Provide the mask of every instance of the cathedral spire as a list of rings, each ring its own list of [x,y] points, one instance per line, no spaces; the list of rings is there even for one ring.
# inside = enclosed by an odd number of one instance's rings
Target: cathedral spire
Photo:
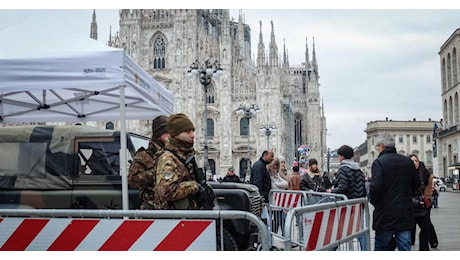
[[[308,39],[306,36],[306,45],[305,60],[306,68],[307,70],[310,69],[309,51],[308,46]]]
[[[270,51],[269,58],[269,64],[271,67],[275,67],[278,66],[278,48],[275,39],[274,28],[273,21],[271,21],[271,38],[269,46]]]
[[[244,55],[245,51],[244,50],[244,30],[242,10],[240,10],[239,13],[238,23],[237,32],[237,43],[238,53],[238,57],[242,59]]]
[[[112,41],[112,36],[111,29],[111,25],[109,28],[109,43],[113,42]]]
[[[289,67],[287,59],[287,54],[286,47],[285,38],[283,38],[283,66],[281,67],[285,68],[288,68]]]
[[[95,39],[93,40],[97,40],[98,37],[97,32],[97,27],[96,16],[95,9],[93,9],[92,20],[90,30],[90,38]]]
[[[229,41],[230,39],[230,25],[229,27],[230,21],[229,14],[229,10],[225,9],[223,10],[222,21],[222,29],[224,41]]]
[[[312,64],[313,70],[316,72],[318,72],[318,66],[316,58],[315,46],[314,37],[313,38],[313,47],[312,56],[313,54]]]
[[[260,67],[264,66],[265,64],[265,47],[263,42],[262,25],[262,21],[259,21],[260,27],[259,40],[258,44],[257,59],[257,66]]]

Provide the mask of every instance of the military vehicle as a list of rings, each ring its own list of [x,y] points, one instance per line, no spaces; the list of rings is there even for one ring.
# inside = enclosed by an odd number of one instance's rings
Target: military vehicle
[[[122,187],[119,162],[120,136],[119,131],[100,129],[78,125],[70,126],[22,126],[0,127],[0,208],[71,209],[122,209]],[[210,182],[217,198],[217,204],[220,209],[248,211],[260,217],[262,199],[256,186],[248,184],[224,183]],[[257,239],[257,228],[247,220],[224,220],[224,250],[251,250]],[[147,147],[149,138],[132,133],[127,133],[128,163],[132,159],[136,151],[142,146]],[[129,209],[139,209],[141,201],[137,189],[129,189]]]

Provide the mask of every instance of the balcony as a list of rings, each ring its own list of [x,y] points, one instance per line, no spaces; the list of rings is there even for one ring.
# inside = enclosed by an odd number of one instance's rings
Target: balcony
[[[452,134],[457,133],[457,125],[456,125],[454,126],[453,126],[449,128],[442,131],[436,132],[435,137],[438,138],[442,138]]]

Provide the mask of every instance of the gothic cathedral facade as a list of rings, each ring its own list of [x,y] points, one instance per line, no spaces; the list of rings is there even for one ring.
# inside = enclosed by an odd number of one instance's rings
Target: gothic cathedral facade
[[[271,32],[267,50],[264,41],[261,22],[255,62],[251,57],[251,28],[243,22],[241,10],[237,22],[230,18],[230,11],[225,9],[214,10],[186,9],[161,10],[157,9],[124,9],[119,11],[119,32],[109,38],[108,45],[124,49],[140,66],[159,82],[174,93],[174,113],[186,113],[194,123],[196,131],[195,147],[199,165],[204,165],[205,143],[207,143],[207,150],[210,169],[207,174],[224,177],[229,167],[234,167],[236,173],[242,177],[246,176],[248,157],[251,164],[260,158],[263,150],[272,149],[276,156],[280,155],[286,157],[287,165],[291,165],[298,155],[297,148],[301,145],[307,145],[310,149],[309,158],[316,158],[323,170],[325,165],[324,157],[327,152],[326,143],[326,122],[323,105],[320,98],[318,65],[316,59],[314,41],[311,60],[309,55],[308,42],[306,42],[305,61],[301,65],[290,66],[286,48],[280,54],[276,41],[273,21],[271,24]],[[213,79],[206,92],[197,77],[189,78],[187,73],[192,63],[198,61],[202,65],[206,60],[219,62],[222,69],[222,75],[217,79]],[[150,122],[127,123],[129,130],[151,136]],[[260,112],[250,118],[235,113],[240,106],[256,105]]]

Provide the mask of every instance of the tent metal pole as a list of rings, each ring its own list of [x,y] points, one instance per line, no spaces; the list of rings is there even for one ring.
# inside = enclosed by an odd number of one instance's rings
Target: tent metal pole
[[[128,188],[127,177],[127,154],[126,150],[127,146],[126,123],[125,104],[125,86],[123,85],[119,87],[120,93],[120,171],[122,183],[122,210],[129,210]]]

